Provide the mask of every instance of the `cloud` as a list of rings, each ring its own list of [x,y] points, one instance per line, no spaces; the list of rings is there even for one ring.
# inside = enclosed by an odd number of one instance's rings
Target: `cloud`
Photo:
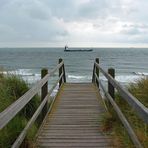
[[[95,0],[92,0],[88,1],[88,2],[84,4],[79,6],[79,11],[78,9],[79,17],[83,18],[92,19],[100,17],[104,17],[108,14],[107,13],[108,4],[106,0],[102,1]]]
[[[64,44],[74,42],[79,46],[80,44],[85,42],[90,43],[94,42],[99,43],[137,43],[135,42],[143,43],[147,43],[148,37],[146,34],[148,33],[148,25],[147,14],[148,2],[144,0],[139,1],[139,0],[99,0],[57,0],[59,1],[51,0],[0,0],[0,43],[22,43],[26,44],[42,42],[46,44],[51,43],[55,43],[56,46],[60,41]]]
[[[29,41],[33,42],[44,41],[48,42],[49,41],[53,41],[59,39],[61,39],[61,36],[65,36],[68,32],[60,25],[59,21],[50,14],[50,8],[48,11],[48,7],[46,7],[44,3],[42,3],[39,1],[30,1],[28,0],[24,1],[16,0],[12,3],[10,2],[9,4],[5,5],[5,9],[2,10],[0,14],[0,18],[2,18],[0,21],[0,41],[7,42],[14,42],[12,41],[21,42],[25,41],[23,42]]]
[[[138,35],[145,36],[145,33],[148,33],[148,24],[136,23],[128,23],[130,24],[126,24],[122,25],[121,33],[127,35],[131,35],[132,36],[136,35],[137,36]]]

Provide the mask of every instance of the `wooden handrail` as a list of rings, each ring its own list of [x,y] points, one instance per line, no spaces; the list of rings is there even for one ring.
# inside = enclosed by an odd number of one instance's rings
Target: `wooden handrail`
[[[124,88],[114,79],[106,72],[105,71],[99,64],[95,63],[96,67],[100,69],[100,70],[112,85],[118,90],[120,94],[128,103],[139,115],[139,116],[144,122],[148,124],[148,108],[146,107],[136,98]]]
[[[52,92],[59,82],[62,79],[66,81],[65,69],[64,68],[64,64],[63,59],[56,67],[44,75],[43,74],[43,78],[39,81],[29,90],[22,96],[17,100],[9,106],[3,111],[0,114],[0,129],[1,129],[6,126],[9,121],[15,117],[17,113],[21,111],[24,107],[39,91],[48,81],[49,78],[54,75],[54,73],[62,67],[64,69],[55,84],[44,97],[43,99],[42,97],[42,101],[41,103],[28,123],[20,135],[15,142],[13,146],[13,147],[17,147],[21,144],[25,137],[28,130],[34,122],[38,116],[41,112],[43,108],[44,107],[45,107],[47,101]],[[63,78],[64,76],[65,78]],[[47,85],[46,86],[47,88]]]
[[[63,77],[59,80],[59,88],[61,86],[64,81],[65,84],[66,80],[65,69],[64,62],[63,64],[59,69],[59,78],[62,72],[63,73]],[[63,62],[63,59],[59,59],[59,63]]]
[[[142,146],[137,137],[131,126],[127,120],[126,119],[119,107],[116,103],[114,99],[114,91],[115,87],[117,89],[119,93],[123,98],[138,114],[141,119],[147,124],[148,124],[148,108],[147,108],[136,98],[124,88],[114,79],[114,69],[110,69],[109,68],[108,73],[100,66],[98,62],[95,61],[94,64],[93,74],[92,81],[94,83],[98,86],[97,82],[98,83],[99,83],[106,97],[112,105],[118,116],[121,121],[126,129],[129,135],[135,146],[135,147],[140,148],[142,148]],[[99,69],[103,74],[106,78],[108,81],[108,85],[111,85],[109,86],[108,87],[108,93],[102,84],[100,78],[99,80],[99,75],[95,72],[96,70],[94,69]],[[111,91],[110,89],[111,87]]]
[[[142,146],[137,137],[134,131],[131,126],[128,122],[126,118],[122,112],[119,107],[116,103],[112,97],[104,88],[100,80],[99,81],[100,85],[103,90],[105,95],[108,99],[112,105],[117,114],[124,126],[126,128],[129,135],[134,144],[137,148],[142,148]]]
[[[62,74],[51,89],[49,91],[47,95],[41,103],[35,112],[32,117],[29,121],[26,126],[20,134],[12,146],[12,148],[16,148],[20,146],[24,139],[27,133],[27,132],[29,129],[33,124],[41,112],[43,108],[48,100],[51,94],[59,82],[59,81],[63,75],[64,74]]]

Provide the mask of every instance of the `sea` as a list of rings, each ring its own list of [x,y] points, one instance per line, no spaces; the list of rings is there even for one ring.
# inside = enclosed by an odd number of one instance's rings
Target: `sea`
[[[61,58],[64,60],[65,65],[67,82],[91,82],[92,78],[93,65],[95,60],[95,58],[99,58],[101,67],[106,71],[110,68],[114,68],[116,73],[115,79],[120,83],[124,85],[131,83],[135,83],[138,79],[144,78],[148,76],[148,48],[93,48],[93,51],[89,52],[84,52],[80,51],[74,52],[64,52],[64,48],[0,48],[0,72],[3,72],[5,74],[14,74],[18,75],[24,79],[28,84],[34,84],[41,79],[41,68],[47,68],[51,71],[58,63],[58,59]],[[58,77],[58,71],[54,76],[50,78],[49,83],[49,87],[53,85]],[[100,76],[101,81],[105,82],[107,81],[103,75]],[[68,48],[73,50],[76,49],[91,49],[89,48]]]

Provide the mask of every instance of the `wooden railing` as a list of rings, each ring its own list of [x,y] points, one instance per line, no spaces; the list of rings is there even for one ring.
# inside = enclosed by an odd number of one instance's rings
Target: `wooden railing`
[[[50,110],[51,110],[52,105],[51,104],[48,110],[47,106],[47,102],[50,97],[51,94],[55,88],[58,84],[59,82],[59,86],[60,88],[62,84],[66,82],[66,78],[65,73],[64,63],[62,59],[59,59],[59,63],[53,70],[49,71],[46,69],[42,69],[41,73],[41,77],[42,79],[34,86],[22,96],[16,101],[7,108],[2,112],[0,114],[0,129],[1,129],[7,125],[11,119],[13,119],[24,107],[40,90],[41,88],[41,100],[42,100],[39,106],[31,118],[28,122],[26,126],[20,134],[14,143],[13,142],[12,148],[16,148],[20,146],[24,139],[28,131],[35,121],[40,114],[42,114],[42,119],[43,119],[46,113]],[[51,89],[48,92],[48,81],[50,77],[54,75],[54,74],[58,69],[59,71],[59,77],[58,79]],[[52,103],[54,100],[53,98]]]
[[[140,148],[142,148],[142,146],[137,137],[131,126],[127,120],[117,104],[116,105],[115,98],[115,89],[116,89],[125,101],[129,104],[132,109],[134,109],[141,119],[146,124],[148,124],[148,108],[144,106],[141,102],[139,102],[137,98],[136,98],[124,88],[114,79],[115,77],[115,70],[112,68],[108,69],[108,72],[105,71],[99,64],[99,59],[97,58],[94,63],[94,67],[93,72],[92,82],[96,84],[100,90],[99,86],[100,87],[101,87],[106,97],[109,101],[111,105],[112,105],[118,116],[123,124],[129,135],[135,146],[135,147]],[[105,76],[108,81],[108,90],[107,92],[99,78],[99,72],[100,72]]]

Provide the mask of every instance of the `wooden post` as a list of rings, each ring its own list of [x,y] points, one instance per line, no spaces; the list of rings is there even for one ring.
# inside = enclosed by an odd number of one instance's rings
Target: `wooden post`
[[[42,102],[48,93],[48,81],[42,86],[41,91],[41,100]],[[41,70],[41,78],[44,78],[48,73],[48,69],[44,68]],[[47,103],[46,103],[42,111],[42,120],[44,118],[47,112],[47,105],[48,107]]]
[[[66,83],[66,76],[65,69],[65,65],[63,63],[63,75],[64,83]]]
[[[59,69],[59,78],[61,75],[63,70],[63,66],[62,65]],[[63,81],[63,76],[59,81],[59,89],[60,87],[61,86]],[[59,62],[59,64],[63,61],[60,57]]]
[[[113,85],[108,81],[108,92],[113,99],[115,99],[115,89]],[[115,69],[111,68],[109,69],[108,70],[108,74],[110,74],[114,79],[115,77]]]
[[[98,77],[99,79],[99,68],[95,66],[96,68],[96,74]],[[99,89],[99,81],[96,80],[98,79],[95,80],[98,87]],[[100,64],[99,63],[99,58],[96,58],[96,63]]]
[[[92,83],[95,83],[95,69],[96,67],[94,62],[93,70],[92,81]]]

